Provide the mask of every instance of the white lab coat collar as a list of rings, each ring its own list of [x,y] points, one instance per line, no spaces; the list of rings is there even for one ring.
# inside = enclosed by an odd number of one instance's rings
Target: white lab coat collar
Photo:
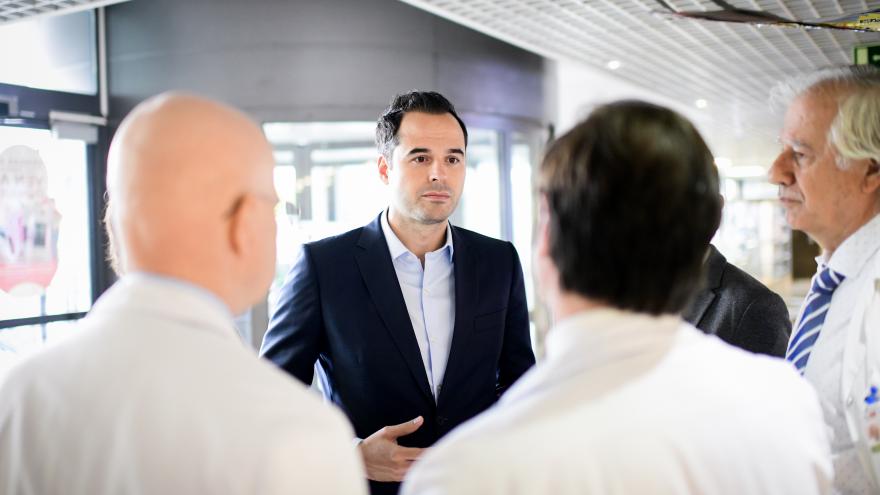
[[[234,324],[230,310],[217,296],[205,289],[179,279],[143,272],[137,272],[125,275],[101,296],[89,314],[89,318],[98,318],[122,311],[127,312],[130,318],[137,318],[139,313],[153,315],[157,314],[186,324],[194,329],[213,332],[220,336],[241,341]]]

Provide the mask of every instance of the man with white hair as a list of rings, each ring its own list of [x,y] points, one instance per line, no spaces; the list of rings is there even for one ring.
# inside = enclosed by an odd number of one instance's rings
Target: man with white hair
[[[349,442],[354,433],[342,415],[268,363],[262,362],[242,345],[231,319],[264,297],[273,276],[275,253],[273,155],[259,128],[240,112],[211,101],[189,95],[165,94],[141,103],[122,123],[111,146],[108,167],[108,187],[112,233],[123,276],[98,302],[68,339],[20,363],[0,383],[0,494],[251,494],[310,493],[365,494],[364,470]]]
[[[879,426],[875,420],[876,387],[880,385],[880,350],[876,341],[880,325],[880,295],[880,150],[880,72],[871,67],[852,67],[819,73],[797,91],[788,109],[780,138],[783,148],[769,171],[770,180],[779,186],[779,196],[791,227],[809,234],[823,249],[817,260],[818,269],[789,341],[786,357],[815,387],[820,397],[826,422],[831,427],[836,489],[841,493],[880,493],[876,469]]]

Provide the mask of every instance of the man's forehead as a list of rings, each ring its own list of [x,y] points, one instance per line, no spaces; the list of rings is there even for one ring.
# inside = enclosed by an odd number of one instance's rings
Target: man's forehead
[[[421,112],[407,112],[403,117],[398,133],[398,140],[417,141],[454,141],[458,147],[464,147],[464,136],[463,131],[455,117],[448,113],[438,114],[432,114]]]
[[[825,135],[833,121],[837,111],[836,100],[828,93],[806,93],[797,97],[788,108],[783,129],[780,137],[781,141],[802,141],[814,135]]]

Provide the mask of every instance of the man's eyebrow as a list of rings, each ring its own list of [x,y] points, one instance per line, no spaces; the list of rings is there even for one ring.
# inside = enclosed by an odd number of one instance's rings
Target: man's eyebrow
[[[811,151],[814,149],[807,144],[802,141],[795,139],[787,139],[782,137],[778,137],[777,140],[780,144],[789,145],[793,147],[804,148]]]
[[[413,148],[406,154],[409,155],[424,153],[430,153],[430,150],[427,148]],[[451,148],[447,150],[447,154],[458,154],[464,156],[464,151],[460,148]]]

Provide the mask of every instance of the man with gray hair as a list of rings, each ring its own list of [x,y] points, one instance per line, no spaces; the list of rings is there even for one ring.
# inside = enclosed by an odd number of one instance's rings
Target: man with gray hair
[[[770,180],[779,186],[779,196],[791,227],[809,234],[821,247],[823,252],[817,259],[818,268],[788,344],[786,357],[817,390],[832,437],[836,489],[841,493],[879,493],[880,437],[877,389],[880,384],[880,350],[875,333],[880,329],[880,154],[880,72],[870,67],[850,67],[821,73],[797,91],[788,109],[780,138],[783,148],[769,171]]]

